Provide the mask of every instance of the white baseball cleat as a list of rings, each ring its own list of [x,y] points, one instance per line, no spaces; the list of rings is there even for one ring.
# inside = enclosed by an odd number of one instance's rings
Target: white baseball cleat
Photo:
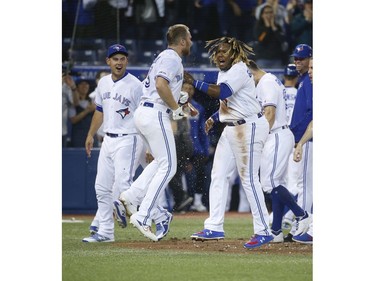
[[[137,205],[132,204],[126,197],[124,193],[124,192],[120,194],[119,202],[120,201],[122,203],[126,210],[126,212],[129,217],[136,213],[138,210]]]
[[[270,243],[283,243],[284,241],[284,239],[283,232],[281,232],[277,235],[276,235],[272,233],[272,234],[274,238]]]
[[[112,242],[116,241],[112,238],[106,237],[97,233],[95,233],[89,237],[82,239],[82,242],[92,243],[103,242]]]
[[[299,217],[296,218],[297,226],[296,233],[295,231],[294,236],[299,236],[307,232],[311,222],[312,222],[312,216],[306,211],[305,210],[305,215],[301,218],[302,217],[297,218]]]
[[[136,215],[137,214],[133,214],[130,218],[130,223],[135,227],[146,237],[156,242],[158,241],[158,239],[155,234],[151,231],[151,226],[146,225],[142,223],[135,217]]]

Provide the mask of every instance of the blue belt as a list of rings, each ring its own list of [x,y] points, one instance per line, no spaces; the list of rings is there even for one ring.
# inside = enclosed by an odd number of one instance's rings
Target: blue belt
[[[145,102],[144,101],[143,106],[148,107],[154,108],[154,104],[150,102]],[[169,114],[170,113],[173,111],[171,109],[167,109],[165,112]]]
[[[112,138],[115,138],[128,135],[129,134],[118,134],[106,133],[106,135]]]
[[[235,126],[244,124],[247,122],[243,119],[233,122],[227,122],[226,124],[229,126]],[[264,115],[262,113],[258,113],[257,116],[259,118],[260,118]]]

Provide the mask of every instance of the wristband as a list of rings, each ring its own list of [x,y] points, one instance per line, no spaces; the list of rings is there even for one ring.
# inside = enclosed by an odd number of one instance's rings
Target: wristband
[[[215,123],[219,121],[219,111],[217,111],[209,118],[212,118]]]
[[[194,80],[193,85],[194,87],[200,91],[201,91],[205,93],[209,92],[208,91],[209,84],[202,81],[196,80]]]

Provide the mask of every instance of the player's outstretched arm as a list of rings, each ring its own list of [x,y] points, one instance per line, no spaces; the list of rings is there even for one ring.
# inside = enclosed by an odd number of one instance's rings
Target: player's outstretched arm
[[[205,93],[211,97],[219,99],[219,98],[222,99],[221,92],[221,88],[223,88],[219,85],[213,84],[209,84],[203,81],[197,80],[195,80],[191,74],[185,71],[184,74],[184,82],[188,83],[192,85],[198,90]]]

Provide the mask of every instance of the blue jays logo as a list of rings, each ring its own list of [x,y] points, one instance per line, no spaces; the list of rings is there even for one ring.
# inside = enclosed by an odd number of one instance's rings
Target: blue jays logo
[[[113,48],[117,50],[115,51],[119,51],[121,48],[119,46],[116,46]]]
[[[122,109],[115,111],[121,115],[122,119],[124,119],[126,115],[130,114],[130,112],[128,108],[124,108],[126,109]]]
[[[295,49],[299,52],[303,50],[303,46],[299,46]]]

